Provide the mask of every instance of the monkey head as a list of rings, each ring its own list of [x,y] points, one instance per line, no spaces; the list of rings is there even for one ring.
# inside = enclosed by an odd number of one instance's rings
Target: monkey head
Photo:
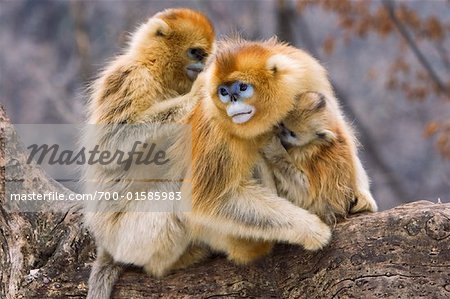
[[[317,145],[330,143],[337,138],[332,128],[333,126],[333,116],[328,112],[327,107],[326,99],[322,94],[314,92],[308,92],[299,96],[294,105],[293,109],[280,124],[277,131],[279,137],[282,143],[285,148],[294,147],[301,147],[313,144]]]
[[[215,36],[213,25],[206,16],[199,12],[188,9],[167,9],[151,17],[145,24],[141,26],[133,36],[130,44],[130,48],[137,57],[148,64],[148,65],[159,78],[163,82],[163,86],[167,86],[175,90],[181,94],[185,94],[190,90],[192,83],[203,69],[208,57],[213,51]]]
[[[242,40],[231,41],[227,40],[218,44],[218,51],[207,70],[209,99],[207,103],[210,114],[220,119],[220,123],[226,130],[236,136],[243,138],[253,138],[271,130],[273,126],[282,120],[293,107],[295,96],[298,92],[298,82],[303,69],[294,61],[285,55],[277,53],[273,50],[273,40],[266,42],[249,42]]]

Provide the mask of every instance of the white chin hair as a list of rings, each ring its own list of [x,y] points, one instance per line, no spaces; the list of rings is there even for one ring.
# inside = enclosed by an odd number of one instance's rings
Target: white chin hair
[[[246,114],[242,114],[238,115],[232,117],[232,121],[237,124],[241,124],[246,122],[250,120],[253,116],[254,115],[254,111],[252,109],[251,113]]]

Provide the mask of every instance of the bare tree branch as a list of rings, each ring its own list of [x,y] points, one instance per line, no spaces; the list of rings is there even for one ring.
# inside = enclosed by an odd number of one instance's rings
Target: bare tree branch
[[[80,74],[83,80],[86,81],[90,78],[91,74],[91,68],[90,53],[91,47],[89,37],[87,31],[87,26],[85,17],[86,13],[86,3],[83,1],[77,1],[71,0],[69,8],[70,8],[70,12],[74,20],[74,27],[75,42],[77,47],[78,55],[80,58]]]
[[[438,75],[427,60],[425,56],[421,51],[411,35],[406,28],[402,23],[396,16],[394,3],[390,0],[383,0],[383,4],[387,10],[390,17],[397,29],[405,40],[408,45],[419,62],[425,69],[432,80],[440,91],[449,96],[450,96],[450,91],[446,85],[443,81]]]
[[[291,22],[295,14],[295,10],[291,9],[285,0],[277,0],[277,26],[276,31],[278,34],[278,39],[289,42],[294,42],[295,36],[292,29]]]

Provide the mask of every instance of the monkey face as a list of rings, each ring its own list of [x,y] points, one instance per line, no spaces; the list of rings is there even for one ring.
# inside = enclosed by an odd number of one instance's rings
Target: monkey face
[[[193,82],[199,73],[203,70],[208,56],[212,51],[214,40],[214,30],[210,21],[201,13],[187,9],[172,9],[162,13],[161,17],[163,21],[167,23],[169,28],[162,36],[163,41],[166,45],[168,52],[171,56],[171,64],[176,71],[179,72],[179,77],[175,79],[186,78]]]
[[[277,133],[282,143],[285,148],[294,147],[302,147],[311,144],[326,144],[333,141],[336,137],[335,133],[330,129],[333,118],[329,114],[326,106],[326,100],[323,95],[313,92],[308,92],[300,96],[294,106],[294,108],[282,122],[278,125]]]
[[[187,65],[186,69],[186,73],[189,78],[193,81],[197,78],[198,74],[203,70],[205,66],[205,62],[208,55],[206,47],[202,46],[204,47],[194,47],[188,48],[187,53],[187,57],[191,60],[189,64]]]
[[[233,41],[223,41],[218,47],[218,51],[208,70],[210,101],[209,107],[212,113],[222,119],[222,124],[227,127],[227,130],[240,137],[251,138],[270,131],[274,125],[281,121],[293,107],[295,96],[298,91],[298,86],[295,82],[301,74],[301,69],[285,55],[276,53],[266,43],[249,42],[241,40]]]
[[[158,73],[160,72],[165,85],[181,94],[185,94],[190,90],[192,83],[197,77],[204,67],[208,56],[212,53],[214,44],[215,37],[214,28],[208,18],[199,12],[188,9],[169,9],[157,14],[148,20],[133,37],[131,43],[131,47],[136,49],[142,56],[142,61],[152,56],[153,62],[150,63],[152,67],[159,66]]]
[[[240,81],[237,81],[227,84],[220,85],[218,88],[218,97],[223,103],[227,104],[226,109],[227,115],[231,118],[233,122],[237,124],[241,124],[246,122],[250,120],[253,116],[256,110],[254,106],[249,104],[245,103],[246,100],[252,97],[254,93],[254,89],[252,84],[245,83]]]

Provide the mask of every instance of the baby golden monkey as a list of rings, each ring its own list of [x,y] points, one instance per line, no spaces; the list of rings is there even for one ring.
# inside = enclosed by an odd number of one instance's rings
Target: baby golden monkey
[[[133,130],[122,124],[142,124],[149,108],[158,103],[189,92],[197,75],[204,67],[207,57],[213,50],[214,30],[209,20],[201,13],[187,9],[168,9],[153,16],[132,35],[128,48],[110,63],[91,87],[91,96],[88,104],[89,116],[88,123],[102,126],[85,134],[85,141],[97,143],[101,149],[110,149],[130,152],[135,141],[140,140],[145,141],[151,134],[151,129],[141,125]],[[97,248],[97,259],[93,266],[90,277],[88,298],[109,298],[113,285],[119,274],[122,267],[116,262],[143,265],[159,258],[151,255],[161,249],[148,250],[156,240],[147,237],[148,243],[138,237],[157,227],[164,226],[163,223],[143,225],[127,230],[139,221],[139,213],[131,213],[122,230],[114,224],[120,212],[111,212],[111,203],[103,201],[90,201],[85,208],[85,223],[96,240]],[[116,165],[111,164],[89,166],[85,171],[86,191],[93,194],[97,191],[108,192],[118,192],[122,195],[129,191],[148,191],[147,186],[132,181],[134,168],[128,177],[124,170]],[[165,263],[171,265],[179,256],[176,252]],[[159,269],[154,269],[155,274],[161,274],[168,266],[164,265]],[[185,250],[182,245],[178,249],[181,253]],[[178,230],[174,224],[173,230]],[[129,246],[123,245],[129,242]]]
[[[354,137],[343,130],[336,113],[330,105],[328,100],[321,94],[313,92],[309,92],[301,95],[294,108],[279,126],[279,139],[275,138],[270,145],[264,149],[265,154],[274,173],[279,194],[287,198],[294,203],[318,215],[326,222],[330,224],[350,213],[365,211],[376,212],[377,206],[369,190],[368,179],[355,152],[354,143]]]
[[[189,94],[196,98],[194,107],[184,122],[191,127],[192,135],[181,134],[175,138],[176,143],[167,151],[175,171],[186,170],[190,175],[192,186],[192,211],[188,213],[179,212],[137,213],[130,212],[137,203],[131,201],[114,203],[126,206],[127,211],[93,219],[103,250],[96,267],[97,279],[91,280],[96,287],[95,298],[104,298],[110,294],[115,277],[115,262],[130,263],[144,267],[147,273],[160,277],[178,265],[192,244],[204,244],[226,253],[235,261],[246,262],[267,252],[266,242],[278,241],[301,245],[310,250],[318,250],[328,243],[331,234],[329,227],[316,216],[284,199],[252,180],[252,171],[260,157],[259,151],[272,134],[272,127],[281,121],[293,107],[296,96],[299,92],[296,83],[304,71],[290,59],[271,50],[275,42],[255,43],[241,41],[235,42],[228,41],[219,47],[219,51],[206,72],[200,79],[204,80],[199,90],[195,89]],[[262,242],[256,245],[251,240],[257,240]],[[168,182],[166,189],[174,188]],[[182,196],[188,196],[182,187]]]
[[[339,129],[341,135],[345,137],[348,153],[350,160],[348,161],[352,166],[354,170],[355,189],[357,200],[350,212],[376,211],[377,207],[376,203],[373,199],[369,187],[369,181],[366,173],[357,155],[357,142],[353,130],[344,117],[329,80],[326,70],[319,62],[306,52],[291,46],[281,43],[273,44],[273,50],[287,56],[294,61],[303,69],[303,76],[297,81],[298,87],[301,91],[298,95],[310,92],[315,92],[323,95],[326,100],[326,107],[327,113],[333,121],[335,127]],[[329,206],[323,205],[323,209],[320,213],[318,205],[316,211],[311,211],[323,215],[333,211],[325,211]],[[269,148],[264,150],[265,154],[271,156],[271,144]],[[289,183],[291,187],[295,186],[298,182],[294,180]],[[347,199],[343,198],[343,206],[348,205]],[[297,198],[292,202],[300,203],[301,199]],[[328,214],[328,220],[335,217]]]

